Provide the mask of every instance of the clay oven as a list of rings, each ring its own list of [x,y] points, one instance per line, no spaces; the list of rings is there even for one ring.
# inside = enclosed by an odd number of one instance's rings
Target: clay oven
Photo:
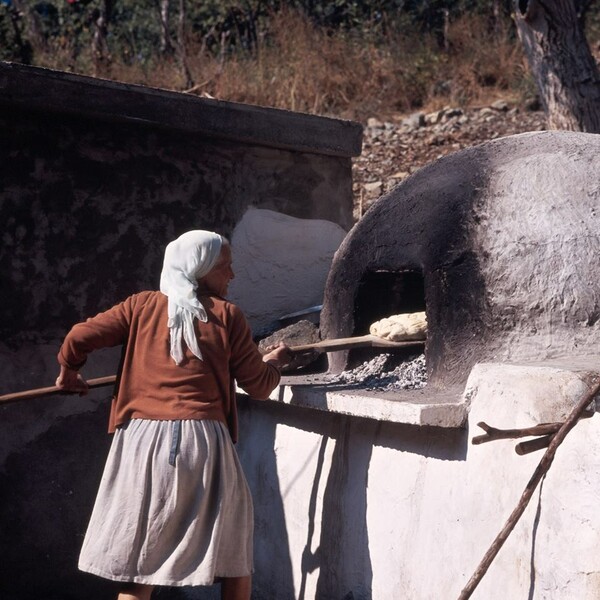
[[[426,309],[429,329],[425,352],[430,386],[441,387],[463,384],[475,362],[533,361],[587,355],[600,341],[600,135],[565,132],[540,132],[507,137],[480,145],[439,160],[414,174],[377,202],[349,234],[335,256],[327,282],[321,322],[322,335],[326,338],[365,334],[369,323],[388,314]],[[349,353],[329,354],[329,370],[336,373],[349,366]]]

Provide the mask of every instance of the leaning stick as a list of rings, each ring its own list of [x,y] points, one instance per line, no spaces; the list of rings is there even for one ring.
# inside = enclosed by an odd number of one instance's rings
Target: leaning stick
[[[525,428],[515,429],[500,429],[490,426],[484,422],[479,422],[477,425],[485,431],[485,434],[473,437],[471,441],[474,445],[501,439],[511,439],[530,436],[544,435],[548,434],[555,433],[560,429],[563,424],[562,422],[550,423],[541,424]]]
[[[550,443],[554,436],[554,434],[549,434],[544,436],[538,437],[531,440],[524,441],[519,443],[515,446],[515,452],[519,455],[523,455],[531,453],[544,448],[548,447]]]
[[[63,394],[76,394],[81,392],[72,392],[53,386],[40,388],[7,394],[0,396],[0,404],[8,403],[21,400],[25,400],[45,396]],[[116,375],[112,375],[99,378],[87,380],[87,385],[89,389],[111,385],[115,383],[116,379]]]
[[[585,410],[600,390],[600,380],[598,380],[589,392],[585,394],[573,409],[564,423],[554,436],[527,485],[516,507],[486,553],[470,579],[459,595],[458,600],[468,600],[488,569],[490,565],[522,515],[530,500],[538,484],[548,471],[553,461],[557,449],[570,431],[574,427]]]

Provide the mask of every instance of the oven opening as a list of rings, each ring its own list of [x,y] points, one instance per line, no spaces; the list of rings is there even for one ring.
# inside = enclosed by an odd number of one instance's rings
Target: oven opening
[[[384,318],[403,313],[410,313],[426,311],[423,272],[416,270],[388,271],[381,270],[365,273],[359,284],[354,306],[354,327],[353,336],[368,335],[371,324]],[[422,354],[423,348],[414,348],[390,349],[375,348],[358,348],[350,351],[348,359],[348,368],[353,368],[383,353],[391,353],[398,364]]]

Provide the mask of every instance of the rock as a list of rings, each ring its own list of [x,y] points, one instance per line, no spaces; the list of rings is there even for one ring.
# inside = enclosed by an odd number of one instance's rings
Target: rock
[[[509,106],[507,102],[503,100],[498,100],[491,104],[491,108],[497,111],[503,112],[507,112],[509,110]]]
[[[320,341],[319,331],[316,325],[306,320],[301,320],[277,331],[260,341],[258,345],[259,350],[262,354],[266,354],[266,348],[279,342],[283,342],[289,346],[296,346],[314,343]],[[312,363],[318,357],[319,353],[315,351],[311,351],[304,353],[295,355],[291,363],[281,370],[285,372],[292,371]]]
[[[433,146],[443,145],[445,140],[444,136],[443,136],[439,134],[434,134],[430,136],[429,136],[426,141],[428,145]]]
[[[383,181],[374,181],[376,182],[366,183],[364,186],[367,198],[375,198],[380,196],[383,192]]]
[[[397,179],[402,180],[409,176],[409,173],[405,171],[399,171],[395,173],[389,178],[393,179]]]
[[[464,111],[460,108],[446,108],[448,109],[444,109],[443,120],[447,121],[453,118],[458,117],[464,114]]]
[[[367,127],[374,129],[379,129],[383,127],[383,124],[376,118],[372,117],[367,119]]]
[[[410,131],[413,131],[425,125],[425,114],[422,112],[416,112],[402,120],[402,124],[404,128]]]
[[[425,124],[430,125],[435,125],[440,122],[444,112],[441,110],[437,111],[435,111],[425,115]]]
[[[363,153],[353,161],[353,190],[355,201],[353,214],[356,220],[363,216],[371,201],[367,198],[364,186],[369,182],[382,181],[387,189],[403,178],[395,177],[396,173],[413,173],[425,165],[454,151],[458,142],[462,147],[473,146],[490,139],[492,133],[502,136],[545,129],[545,115],[540,109],[539,100],[532,98],[529,110],[523,104],[519,113],[512,108],[505,112],[491,108],[491,102],[483,109],[472,107],[461,108],[463,114],[442,122],[442,115],[457,108],[451,106],[429,112],[423,118],[425,123],[416,129],[409,129],[402,122],[408,115],[393,115],[377,128],[364,127]],[[431,135],[441,136],[434,140]],[[369,122],[377,125],[378,120]]]

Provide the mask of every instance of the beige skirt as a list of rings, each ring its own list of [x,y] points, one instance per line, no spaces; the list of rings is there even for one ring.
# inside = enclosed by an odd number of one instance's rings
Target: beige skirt
[[[252,571],[253,506],[249,490],[234,447],[226,427],[221,422],[205,420],[161,421],[136,419],[116,430],[79,560],[79,569],[111,580],[169,586],[211,585],[216,578],[248,576]]]

